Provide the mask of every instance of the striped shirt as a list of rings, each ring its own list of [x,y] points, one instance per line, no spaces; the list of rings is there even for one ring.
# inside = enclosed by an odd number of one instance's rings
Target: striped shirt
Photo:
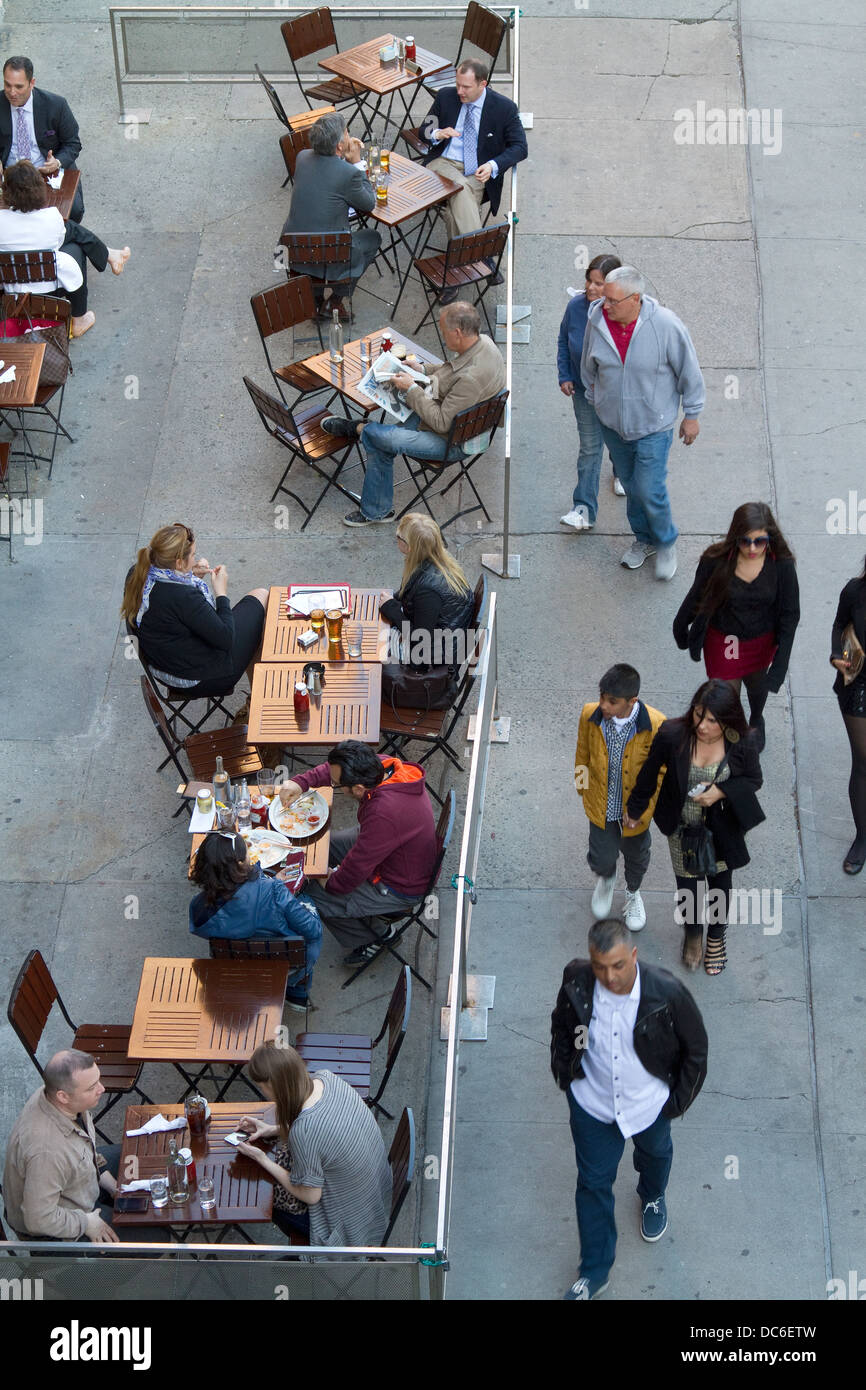
[[[639,704],[636,702],[630,715],[626,720],[603,719],[601,726],[608,752],[608,780],[606,818],[608,822],[621,820],[623,814],[622,763],[625,746],[635,733]]]
[[[325,1087],[319,1102],[300,1113],[291,1128],[289,1142],[292,1157],[291,1182],[296,1185],[322,1188],[321,1202],[309,1207],[311,1245],[379,1246],[390,1216],[392,1179],[384,1143],[373,1112],[343,1079],[324,1069],[314,1075]]]

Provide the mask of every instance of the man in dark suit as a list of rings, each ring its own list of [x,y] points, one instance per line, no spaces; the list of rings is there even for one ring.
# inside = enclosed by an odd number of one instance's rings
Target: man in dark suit
[[[515,103],[488,88],[489,70],[478,60],[468,60],[457,66],[455,86],[444,88],[438,93],[432,109],[420,129],[432,147],[423,162],[462,187],[443,207],[448,238],[481,228],[481,205],[486,197],[495,215],[500,205],[505,171],[528,156],[526,136]],[[457,296],[457,290],[446,290],[440,301],[446,303]]]
[[[360,142],[348,134],[345,120],[339,113],[323,115],[310,128],[310,148],[298,153],[290,212],[282,233],[321,233],[349,230],[349,208],[369,213],[375,205],[376,196],[360,158]],[[351,295],[357,282],[374,259],[380,247],[380,235],[375,229],[360,228],[353,231],[351,264],[347,263],[327,266],[328,280],[336,283],[329,300],[321,304],[320,317],[330,318],[334,309],[338,310],[342,321],[351,320],[351,310],[343,298]],[[326,267],[296,263],[291,268],[318,279],[324,279]]]
[[[4,166],[28,159],[45,175],[54,175],[61,169],[76,168],[75,161],[81,149],[78,125],[66,100],[60,96],[35,87],[33,64],[28,57],[14,56],[6,60],[3,71],[3,93],[0,97],[0,162]],[[80,222],[85,212],[80,182],[69,214],[71,221]]]

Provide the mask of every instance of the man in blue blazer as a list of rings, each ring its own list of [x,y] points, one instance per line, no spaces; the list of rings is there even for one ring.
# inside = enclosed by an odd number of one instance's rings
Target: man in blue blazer
[[[23,56],[13,56],[6,60],[3,70],[3,92],[0,96],[0,161],[3,167],[27,158],[46,175],[54,175],[61,169],[76,168],[75,160],[81,149],[78,125],[66,100],[58,95],[36,88],[32,60]],[[70,212],[70,220],[80,222],[85,212],[80,181]]]
[[[438,93],[433,108],[421,127],[423,136],[432,146],[423,163],[460,185],[460,189],[442,208],[448,238],[481,228],[481,204],[486,198],[495,214],[500,206],[505,171],[528,156],[526,136],[515,103],[488,88],[489,70],[478,60],[468,60],[457,66],[455,86],[444,88]],[[458,293],[454,290],[445,292],[441,302],[446,303]]]

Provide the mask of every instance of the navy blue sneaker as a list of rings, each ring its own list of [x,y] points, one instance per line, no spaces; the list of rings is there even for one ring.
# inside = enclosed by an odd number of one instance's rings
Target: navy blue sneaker
[[[563,1296],[563,1301],[587,1301],[598,1298],[603,1294],[608,1287],[609,1283],[607,1279],[601,1282],[591,1280],[586,1277],[579,1277]]]
[[[642,1210],[640,1232],[643,1239],[649,1242],[654,1242],[660,1239],[667,1229],[668,1219],[664,1195],[644,1204]]]

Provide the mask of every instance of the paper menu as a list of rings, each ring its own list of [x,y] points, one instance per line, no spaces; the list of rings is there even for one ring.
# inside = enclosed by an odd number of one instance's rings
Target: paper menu
[[[347,584],[332,584],[328,585],[288,585],[288,607],[294,612],[308,617],[313,609],[319,608],[325,611],[332,609],[349,610],[351,603],[351,587]]]

